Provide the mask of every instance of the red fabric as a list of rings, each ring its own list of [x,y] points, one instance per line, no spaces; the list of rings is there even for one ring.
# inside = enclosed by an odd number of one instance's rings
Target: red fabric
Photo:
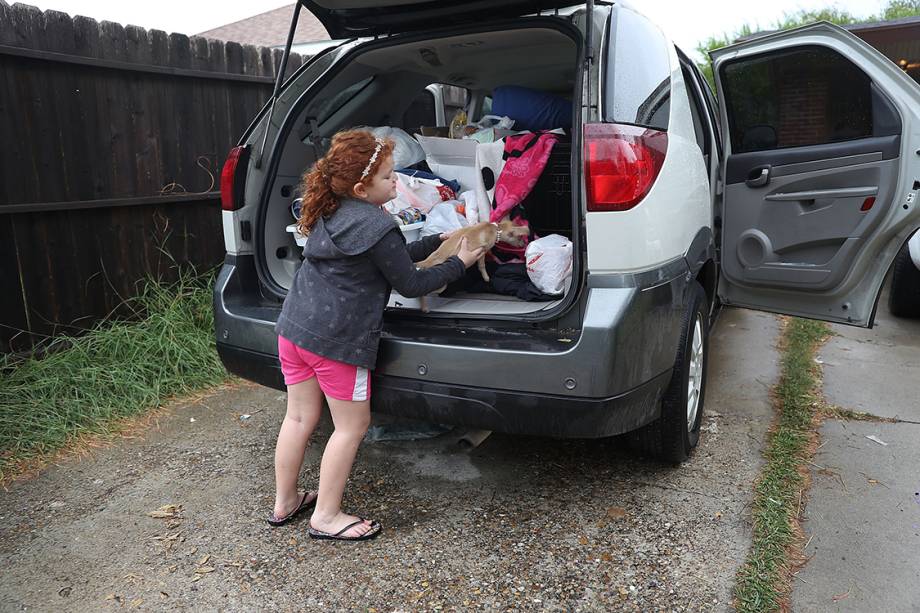
[[[437,189],[443,201],[457,200],[457,194],[449,186],[443,185],[438,185]]]

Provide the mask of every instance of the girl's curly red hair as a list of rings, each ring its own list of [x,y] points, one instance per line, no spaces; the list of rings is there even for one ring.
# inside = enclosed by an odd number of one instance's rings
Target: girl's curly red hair
[[[298,222],[298,231],[302,234],[307,235],[320,216],[329,216],[337,209],[340,198],[354,197],[353,187],[358,183],[369,181],[376,173],[383,161],[392,155],[394,144],[387,138],[363,179],[362,175],[378,145],[377,139],[370,132],[363,130],[348,130],[337,133],[333,138],[328,152],[314,164],[313,168],[306,172],[301,179],[300,191],[303,195],[300,216]]]

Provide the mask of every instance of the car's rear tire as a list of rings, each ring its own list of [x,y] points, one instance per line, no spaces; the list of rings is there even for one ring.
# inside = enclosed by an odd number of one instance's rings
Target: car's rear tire
[[[676,359],[669,385],[661,401],[661,414],[658,419],[633,433],[633,444],[639,452],[668,462],[679,463],[687,459],[699,441],[705,393],[709,342],[708,300],[703,287],[694,280],[688,288],[689,298]]]
[[[892,315],[900,317],[920,317],[920,270],[918,270],[911,257],[906,243],[896,256],[893,266],[888,303],[889,310]]]

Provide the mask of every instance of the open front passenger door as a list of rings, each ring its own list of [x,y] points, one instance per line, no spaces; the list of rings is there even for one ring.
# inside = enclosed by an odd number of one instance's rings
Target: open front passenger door
[[[866,327],[871,327],[876,300],[886,273],[900,247],[920,224],[920,87],[889,59],[847,31],[826,22],[739,43],[712,53],[724,138],[720,298],[727,304]]]

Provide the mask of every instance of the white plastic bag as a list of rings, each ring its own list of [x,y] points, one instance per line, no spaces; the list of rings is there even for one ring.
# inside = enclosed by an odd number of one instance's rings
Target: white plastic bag
[[[515,120],[507,116],[485,115],[475,125],[480,129],[489,128],[510,129],[514,126]]]
[[[553,234],[538,239],[528,244],[525,253],[526,270],[530,279],[539,290],[547,294],[558,294],[564,291],[567,281],[571,277],[573,260],[573,245],[570,240],[560,235]]]
[[[394,143],[394,149],[393,153],[394,163],[394,169],[405,168],[413,165],[425,159],[425,152],[414,138],[403,130],[397,127],[384,126],[382,127],[367,128],[377,137],[385,139],[390,138]]]
[[[492,143],[502,138],[502,135],[508,133],[514,124],[514,120],[506,116],[502,117],[494,115],[485,115],[479,122],[467,125],[464,130],[465,134],[464,138],[472,139],[484,144]]]
[[[420,233],[421,237],[437,234],[451,232],[459,229],[467,225],[467,221],[465,217],[457,212],[456,207],[459,201],[445,201],[434,206],[428,213],[426,219],[425,224]]]

